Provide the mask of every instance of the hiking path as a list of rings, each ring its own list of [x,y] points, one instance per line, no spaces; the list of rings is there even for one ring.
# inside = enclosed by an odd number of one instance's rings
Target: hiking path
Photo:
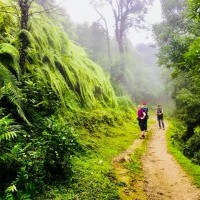
[[[156,123],[150,127],[152,135],[148,143],[146,153],[142,157],[142,171],[143,177],[136,178],[124,165],[128,162],[132,162],[130,156],[134,153],[137,148],[141,146],[144,141],[143,139],[138,139],[134,140],[133,144],[125,151],[113,159],[113,166],[115,170],[117,179],[122,185],[120,188],[120,198],[123,200],[175,200],[200,200],[200,189],[196,188],[192,183],[188,176],[178,164],[174,158],[167,152],[166,137],[166,131],[159,129]],[[166,126],[167,129],[167,123]]]

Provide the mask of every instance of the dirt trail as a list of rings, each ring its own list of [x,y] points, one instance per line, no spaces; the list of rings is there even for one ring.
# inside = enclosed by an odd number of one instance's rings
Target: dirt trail
[[[143,161],[144,181],[136,179],[130,172],[129,170],[124,167],[124,162],[131,162],[130,158],[129,156],[141,145],[144,140],[136,139],[130,147],[130,148],[120,154],[120,155],[113,159],[113,166],[115,170],[118,182],[122,183],[122,187],[120,189],[120,198],[123,200],[181,200],[200,200],[200,190],[193,186],[190,180],[186,174],[176,162],[173,157],[169,154],[167,152],[165,135],[165,131],[158,129],[157,124],[153,126],[152,125],[151,130],[153,134],[148,146],[148,150],[143,157]]]
[[[200,190],[193,186],[190,180],[186,174],[176,162],[171,155],[167,153],[166,141],[165,136],[165,131],[160,129],[156,126],[152,127],[153,135],[149,144],[149,147],[147,152],[143,159],[143,165],[145,177],[145,190],[147,194],[149,200],[178,200],[176,199],[185,200],[200,200]]]

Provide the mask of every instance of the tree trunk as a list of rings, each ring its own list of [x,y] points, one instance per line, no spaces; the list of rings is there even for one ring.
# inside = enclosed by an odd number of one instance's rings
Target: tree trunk
[[[20,26],[21,30],[28,30],[29,11],[29,6],[30,8],[29,1],[27,0],[18,0],[18,2],[20,9],[21,15],[20,22]],[[29,43],[26,35],[24,34],[20,34],[20,40],[21,44],[20,49],[20,56],[19,63],[22,70],[22,74],[24,74],[26,70],[26,67],[27,51]]]
[[[120,55],[122,55],[124,53],[123,42],[123,34],[120,28],[120,24],[116,18],[115,21],[116,24],[115,29],[115,34],[117,41]]]

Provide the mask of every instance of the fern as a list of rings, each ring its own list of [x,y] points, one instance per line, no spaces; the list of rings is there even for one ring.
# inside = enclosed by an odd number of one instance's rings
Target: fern
[[[9,140],[15,138],[17,136],[16,132],[12,131],[8,132],[5,133],[0,135],[0,142],[3,140]]]
[[[77,97],[76,100],[79,99],[79,103],[84,102],[85,105],[89,107],[93,107],[99,104],[114,106],[116,105],[116,100],[115,95],[109,80],[104,74],[103,70],[97,65],[90,60],[87,56],[84,50],[77,46],[69,40],[64,32],[59,28],[52,24],[52,22],[47,19],[46,20],[46,16],[38,16],[32,20],[32,27],[34,27],[38,24],[38,20],[42,21],[40,22],[41,27],[33,28],[32,34],[35,39],[31,42],[39,44],[38,53],[40,58],[34,64],[34,66],[39,65],[44,61],[44,51],[45,53],[45,57],[48,62],[45,62],[46,66],[44,70],[49,72],[45,79],[50,81],[53,87],[61,97],[66,96],[74,96],[74,93]],[[44,71],[39,69],[35,69],[43,73],[38,76],[45,78]],[[98,95],[96,95],[96,89],[97,85],[101,89]],[[29,50],[32,56],[32,52],[36,52],[32,49]],[[60,79],[59,80],[55,80],[56,77]]]
[[[68,39],[68,37],[61,27],[56,26],[53,21],[51,21],[44,13],[39,15],[33,15],[30,20],[31,24],[31,31],[22,32],[27,36],[30,45],[28,52],[28,60],[27,67],[29,72],[37,75],[38,79],[51,86],[58,96],[62,104],[73,109],[77,109],[77,105],[91,108],[105,106],[116,106],[117,104],[116,97],[108,77],[106,77],[102,69],[96,64],[89,59],[84,50],[76,45]],[[36,4],[31,8],[31,12],[41,10]],[[13,35],[8,31],[10,35],[17,37],[16,33],[17,29],[16,28]],[[14,42],[13,44],[17,49],[19,46],[18,42]],[[14,56],[15,60],[16,62],[17,55]],[[13,24],[17,22],[13,20]],[[13,27],[17,27],[17,23]],[[17,64],[14,68],[17,69]]]
[[[17,110],[20,116],[29,124],[30,124],[26,118],[23,111],[21,104],[21,100],[22,95],[18,87],[17,88],[18,82],[14,75],[12,75],[8,69],[3,65],[2,65],[0,61],[0,76],[2,81],[0,91],[0,99],[4,96],[6,95],[10,101],[11,102],[17,107]]]
[[[7,116],[6,116],[0,119],[0,143],[3,140],[10,140],[16,137],[17,137],[17,133],[19,133],[20,128],[21,127],[17,125],[13,125],[14,121]]]
[[[13,184],[11,184],[6,190],[6,192],[16,192],[17,190],[16,186]]]
[[[17,49],[13,46],[7,43],[3,43],[1,44],[0,45],[0,57],[1,63],[3,60],[5,64],[3,64],[8,66],[6,67],[9,67],[14,71],[17,76],[18,80],[20,76],[19,59],[19,53]]]

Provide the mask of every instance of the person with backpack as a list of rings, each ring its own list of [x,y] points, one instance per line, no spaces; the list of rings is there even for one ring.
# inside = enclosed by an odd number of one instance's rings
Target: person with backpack
[[[146,138],[145,137],[145,118],[146,114],[142,108],[141,109],[141,105],[138,105],[137,118],[139,123],[140,131],[141,129],[140,139]]]
[[[158,123],[160,130],[162,128],[164,131],[165,129],[163,118],[163,110],[161,106],[162,105],[158,105],[156,111]]]
[[[144,120],[144,127],[146,133],[147,131],[147,122],[149,117],[148,112],[148,108],[146,102],[144,102],[142,106],[142,110],[146,113]]]

